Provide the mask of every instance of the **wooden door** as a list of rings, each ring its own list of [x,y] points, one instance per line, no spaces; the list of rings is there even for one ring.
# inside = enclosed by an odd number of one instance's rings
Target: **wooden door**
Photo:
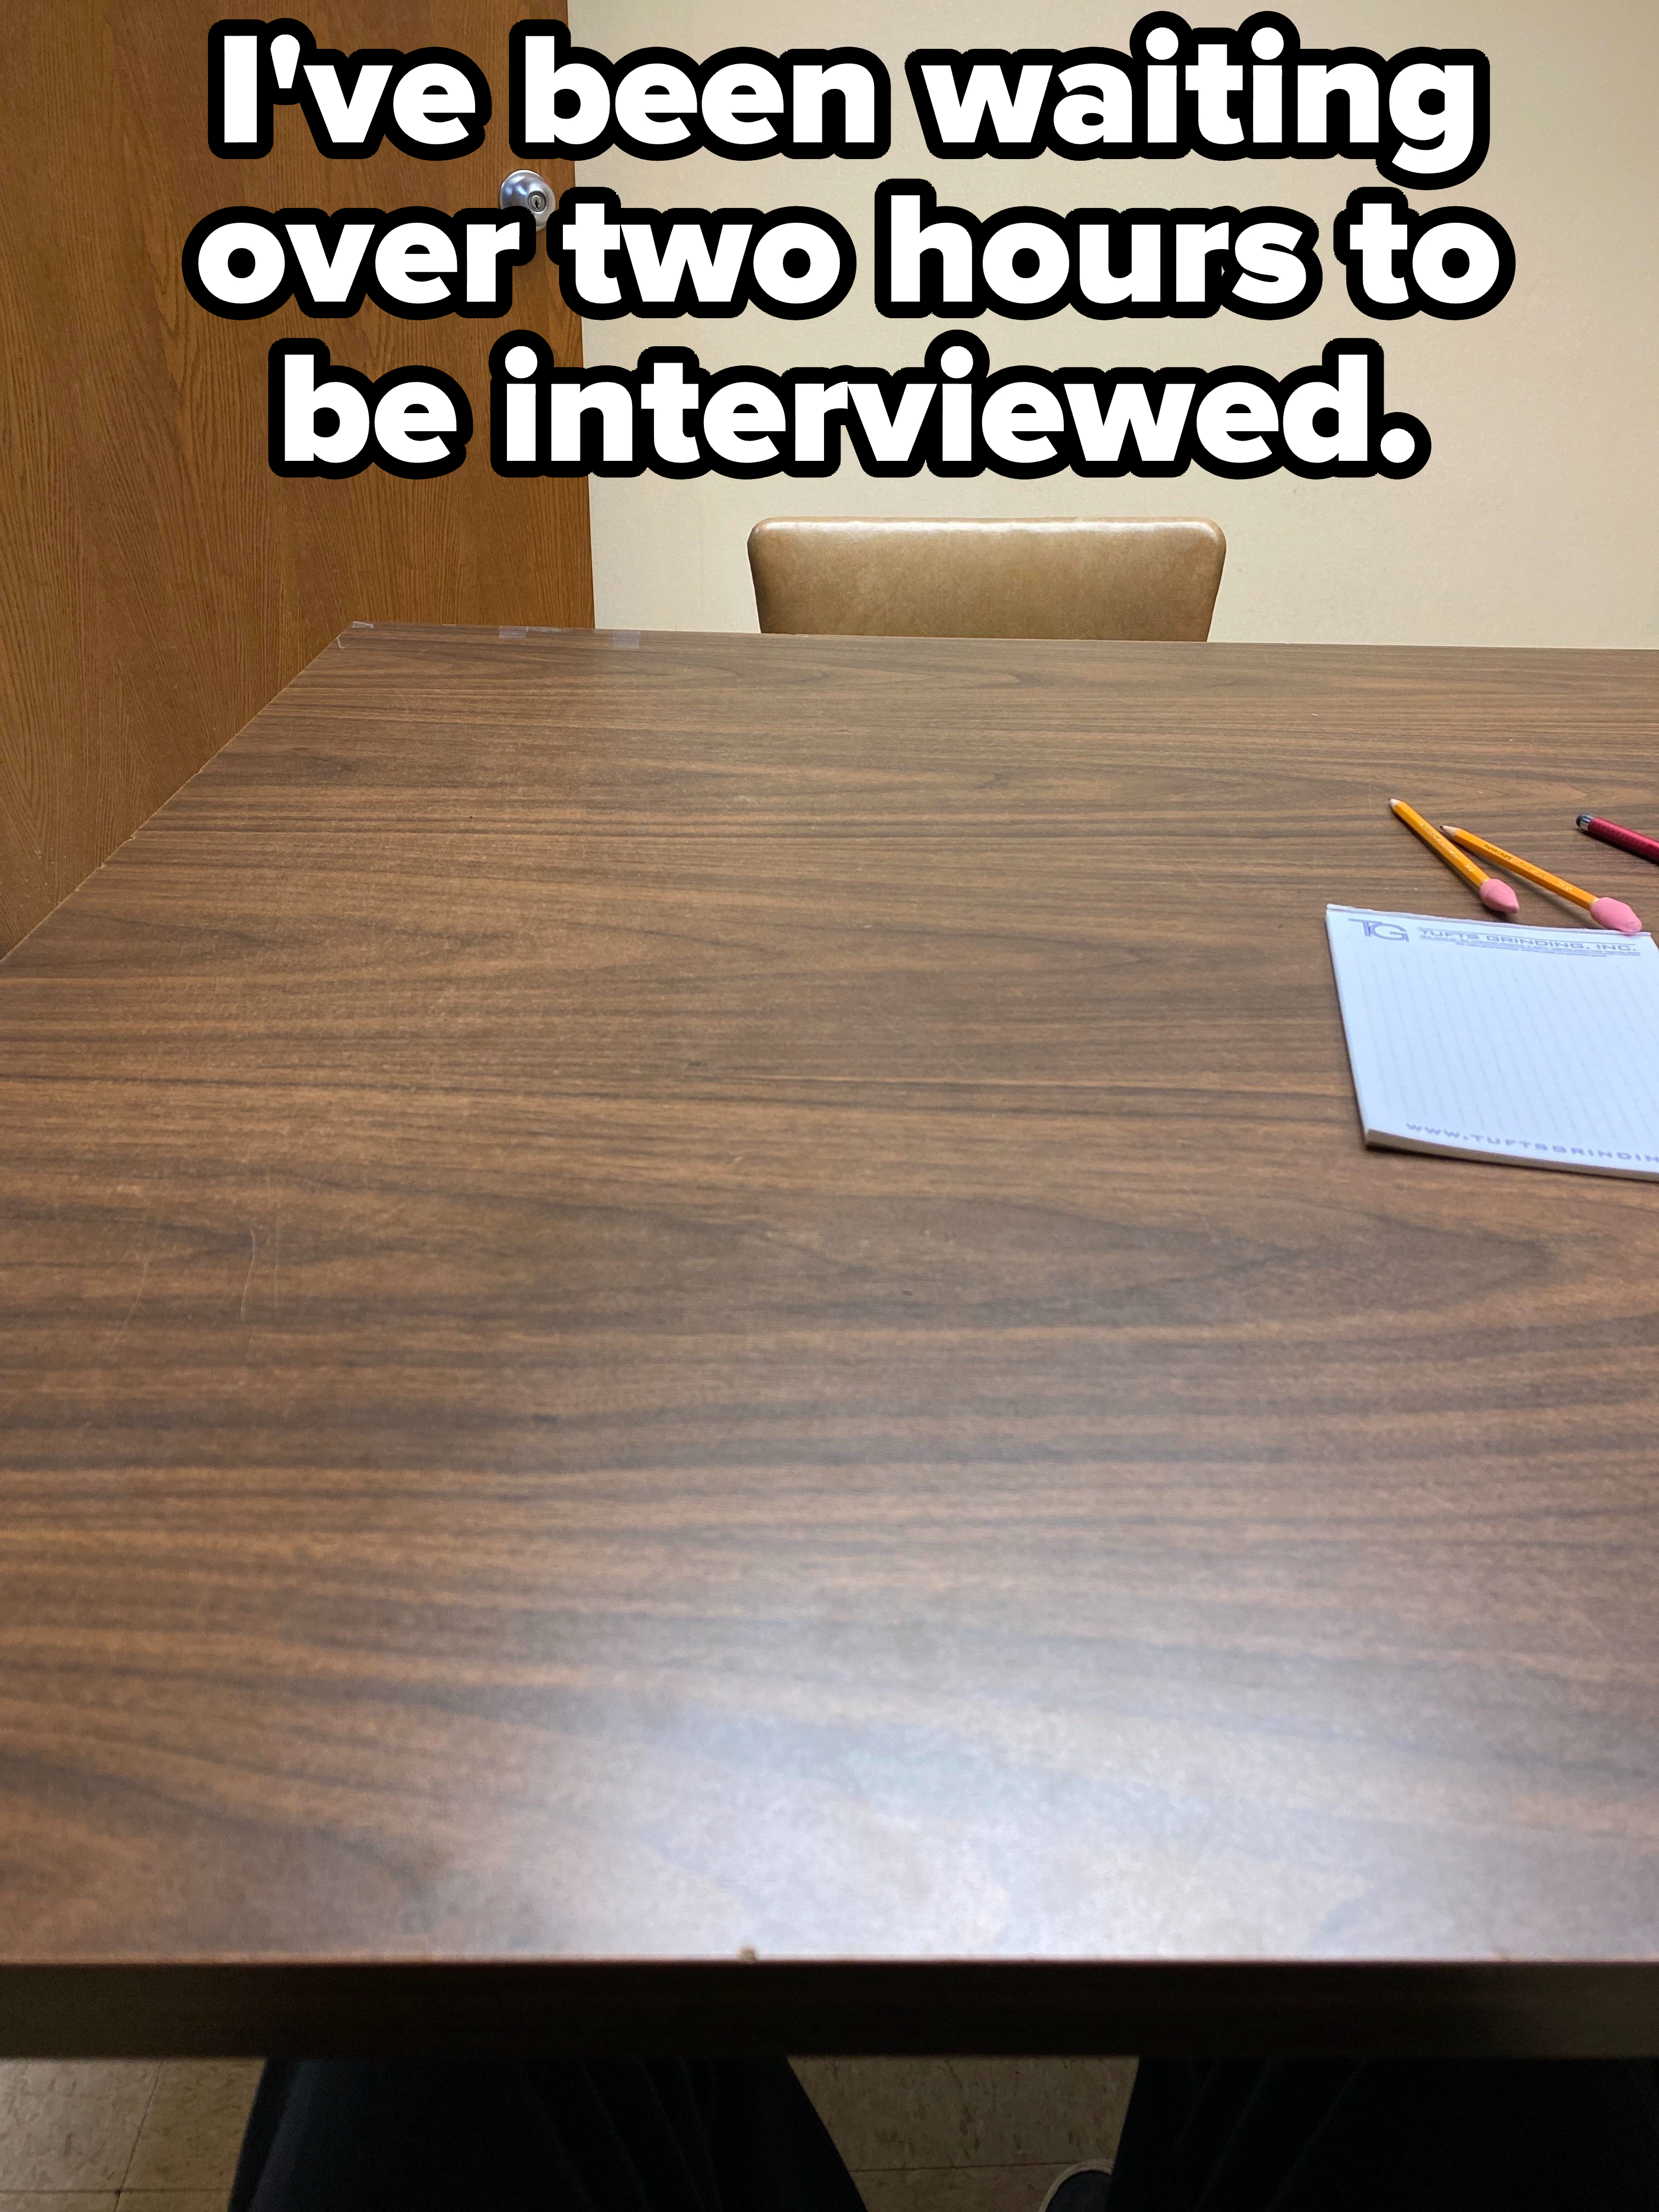
[[[356,317],[308,325],[293,307],[247,323],[216,318],[189,297],[180,273],[180,248],[198,219],[224,206],[494,206],[501,177],[518,165],[507,143],[507,32],[526,13],[519,0],[331,0],[296,11],[324,46],[456,47],[482,67],[495,99],[484,149],[452,161],[422,161],[386,144],[368,161],[330,160],[318,150],[297,107],[277,108],[272,153],[262,161],[220,161],[208,148],[208,29],[228,11],[219,0],[13,0],[7,8],[8,118],[0,148],[6,505],[0,553],[0,951],[13,945],[353,618],[586,625],[592,620],[586,483],[498,479],[489,467],[486,356],[506,322],[454,317],[404,322],[367,305]],[[446,477],[410,482],[374,468],[345,481],[280,480],[266,466],[266,351],[277,337],[320,336],[335,359],[373,376],[405,362],[446,369],[471,397],[477,425],[465,465]],[[580,359],[580,327],[561,302],[552,267],[542,258],[515,273],[514,320],[546,334],[561,362]],[[569,174],[542,164],[560,190]]]

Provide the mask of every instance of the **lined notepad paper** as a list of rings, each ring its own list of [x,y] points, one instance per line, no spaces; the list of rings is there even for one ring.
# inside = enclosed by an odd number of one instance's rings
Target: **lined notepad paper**
[[[1650,934],[1629,939],[1596,929],[1525,927],[1328,907],[1328,936],[1364,1139],[1369,1145],[1589,1172],[1659,1178],[1659,949]]]

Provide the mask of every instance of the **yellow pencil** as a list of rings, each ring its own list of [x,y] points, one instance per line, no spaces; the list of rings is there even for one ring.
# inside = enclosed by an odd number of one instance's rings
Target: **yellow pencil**
[[[1443,825],[1444,836],[1462,849],[1502,866],[1534,885],[1559,896],[1587,911],[1599,925],[1626,934],[1639,933],[1644,927],[1638,915],[1621,901],[1598,896],[1472,833],[1451,825]]]
[[[1518,911],[1519,900],[1510,886],[1478,866],[1407,802],[1395,798],[1389,802],[1393,813],[1475,890],[1484,904],[1495,912],[1511,919]]]

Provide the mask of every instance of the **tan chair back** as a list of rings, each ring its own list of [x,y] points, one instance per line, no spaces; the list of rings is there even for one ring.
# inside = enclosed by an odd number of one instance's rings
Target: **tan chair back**
[[[829,518],[763,520],[751,532],[747,545],[763,632],[824,635],[1206,640],[1225,556],[1225,538],[1216,523],[1200,519],[1007,520]]]

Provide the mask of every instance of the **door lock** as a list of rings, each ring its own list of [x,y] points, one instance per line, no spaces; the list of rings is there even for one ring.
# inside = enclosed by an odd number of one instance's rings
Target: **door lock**
[[[554,189],[542,175],[530,169],[517,169],[506,177],[500,188],[499,204],[502,210],[523,210],[532,216],[538,231],[544,228],[555,203]]]

